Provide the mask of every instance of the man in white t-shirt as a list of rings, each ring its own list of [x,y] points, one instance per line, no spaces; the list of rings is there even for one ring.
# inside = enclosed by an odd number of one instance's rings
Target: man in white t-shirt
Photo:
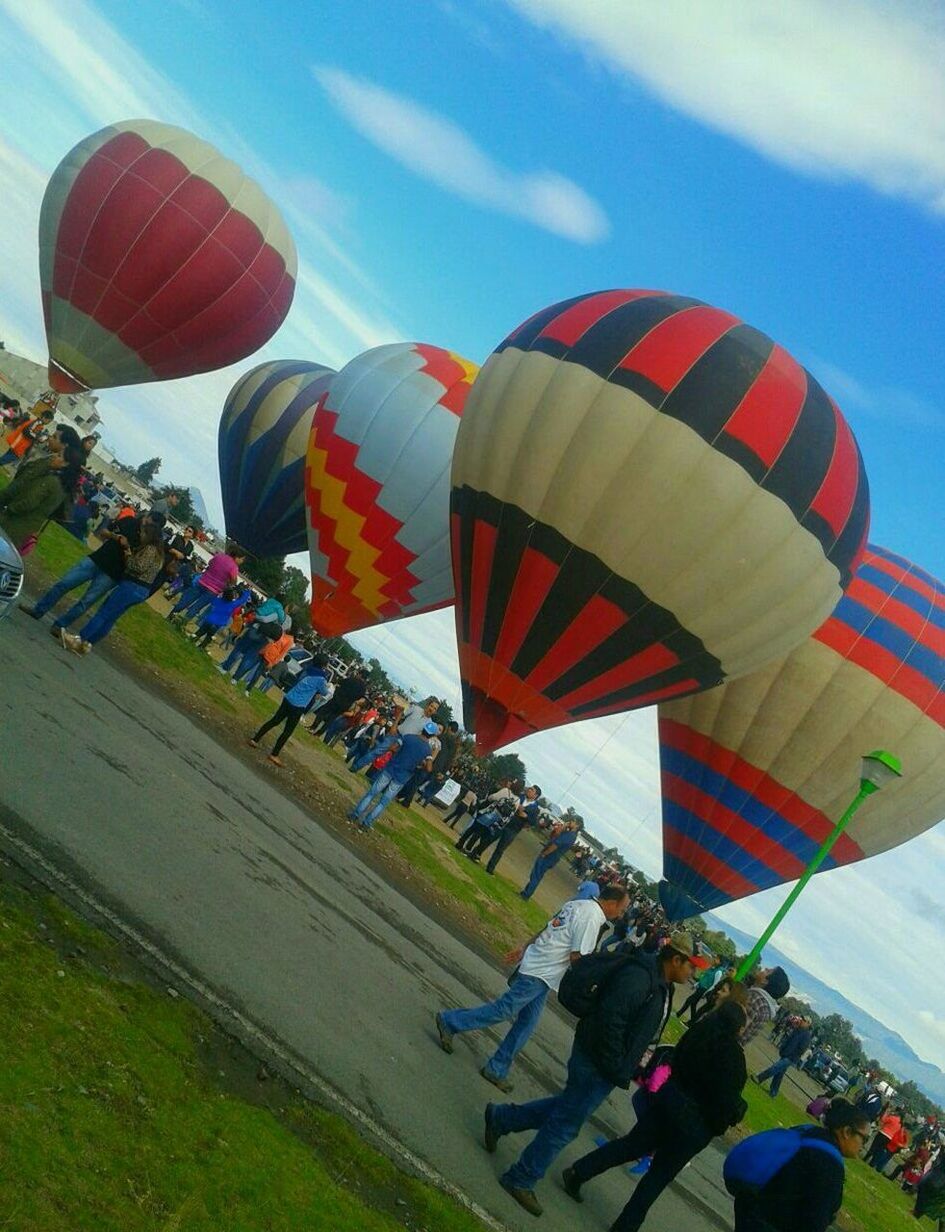
[[[440,1044],[445,1052],[452,1053],[454,1034],[488,1027],[502,1021],[511,1021],[512,1025],[497,1050],[480,1071],[481,1075],[504,1092],[513,1089],[507,1076],[515,1057],[528,1040],[538,1022],[550,990],[557,990],[565,972],[576,959],[595,950],[605,923],[619,918],[627,908],[630,896],[624,886],[607,886],[596,900],[569,900],[532,940],[504,957],[505,963],[519,966],[510,979],[507,990],[495,1001],[475,1008],[446,1010],[436,1013],[435,1022]]]

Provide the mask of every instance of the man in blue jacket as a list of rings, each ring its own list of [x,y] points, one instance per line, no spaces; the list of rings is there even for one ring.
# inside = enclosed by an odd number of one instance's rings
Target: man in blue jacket
[[[484,1143],[487,1150],[494,1153],[501,1135],[537,1129],[534,1139],[500,1179],[500,1184],[520,1206],[535,1217],[543,1210],[533,1189],[563,1149],[577,1136],[582,1126],[616,1086],[628,1090],[644,1052],[659,1040],[672,1008],[673,986],[691,979],[693,945],[689,934],[679,932],[656,956],[632,955],[603,983],[593,1008],[578,1024],[568,1065],[566,1086],[559,1095],[522,1104],[486,1105]]]
[[[521,892],[520,897],[527,900],[534,894],[543,878],[564,856],[574,846],[583,827],[583,821],[579,818],[572,818],[565,827],[545,845],[534,862],[528,882]]]
[[[370,829],[389,803],[398,793],[420,764],[431,761],[430,738],[437,734],[438,725],[427,718],[419,734],[398,735],[393,756],[384,769],[380,771],[365,794],[348,815],[349,819],[358,823],[362,829]]]
[[[811,1020],[802,1018],[797,1027],[787,1035],[779,1047],[779,1058],[767,1069],[753,1076],[753,1081],[760,1085],[771,1079],[769,1093],[772,1098],[777,1095],[785,1073],[794,1065],[799,1065],[804,1054],[810,1046],[812,1038]]]

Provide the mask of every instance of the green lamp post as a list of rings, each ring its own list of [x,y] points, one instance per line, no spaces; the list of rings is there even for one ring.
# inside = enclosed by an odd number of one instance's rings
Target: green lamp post
[[[742,981],[758,960],[764,948],[811,878],[817,871],[864,801],[887,783],[903,775],[899,759],[888,752],[877,750],[863,757],[862,762],[860,789],[818,851],[750,953],[742,962],[735,978]]]

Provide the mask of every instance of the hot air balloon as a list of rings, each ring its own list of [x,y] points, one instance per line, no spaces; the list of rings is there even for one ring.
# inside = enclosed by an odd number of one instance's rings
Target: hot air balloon
[[[851,863],[903,843],[945,818],[945,585],[900,556],[870,544],[848,590],[829,619],[801,647],[757,672],[709,692],[659,706],[665,879],[659,890],[670,919],[680,919],[799,877],[858,789],[861,756],[877,746],[892,749],[902,762],[905,777],[867,801],[837,843],[822,869]]]
[[[219,466],[227,535],[257,556],[280,556],[307,550],[307,530],[304,488],[305,458],[315,406],[329,386],[335,370],[311,362],[287,360],[264,363],[250,370],[235,383],[225,403],[218,432]]]
[[[755,669],[792,649],[822,622],[838,602],[865,543],[870,503],[859,449],[845,420],[821,386],[776,343],[731,315],[693,299],[654,291],[617,290],[578,297],[539,312],[501,343],[476,380],[457,436],[451,502],[456,613],[466,727],[475,732],[479,750],[491,750],[535,731],[695,692]]]
[[[294,294],[297,260],[294,244],[279,210],[255,182],[212,146],[183,129],[149,120],[133,120],[113,124],[87,137],[70,151],[52,174],[43,199],[39,230],[40,277],[53,387],[65,393],[188,376],[226,366],[252,354],[272,336],[284,320]]]
[[[307,459],[306,484],[313,591],[312,622],[317,631],[330,636],[448,605],[453,599],[449,538],[449,469],[458,423],[478,368],[453,352],[420,343],[398,343],[373,348],[354,358],[337,374],[315,411]]]

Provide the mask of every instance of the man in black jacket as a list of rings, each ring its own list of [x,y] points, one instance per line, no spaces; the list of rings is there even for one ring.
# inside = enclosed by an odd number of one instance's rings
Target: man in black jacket
[[[659,1040],[672,1007],[673,985],[688,982],[692,973],[692,940],[686,933],[677,933],[656,957],[628,955],[628,961],[612,973],[600,989],[593,1010],[579,1021],[568,1065],[567,1083],[561,1094],[525,1104],[487,1105],[485,1112],[485,1148],[493,1152],[501,1135],[535,1129],[538,1133],[499,1182],[526,1211],[537,1216],[543,1212],[533,1189],[564,1147],[576,1137],[584,1123],[615,1087],[628,1088],[645,1051]]]
[[[779,1049],[779,1058],[769,1068],[752,1077],[754,1082],[761,1084],[770,1079],[770,1094],[773,1098],[778,1094],[784,1075],[792,1065],[800,1065],[801,1059],[811,1044],[812,1033],[810,1020],[801,1019],[800,1023],[783,1041]]]

